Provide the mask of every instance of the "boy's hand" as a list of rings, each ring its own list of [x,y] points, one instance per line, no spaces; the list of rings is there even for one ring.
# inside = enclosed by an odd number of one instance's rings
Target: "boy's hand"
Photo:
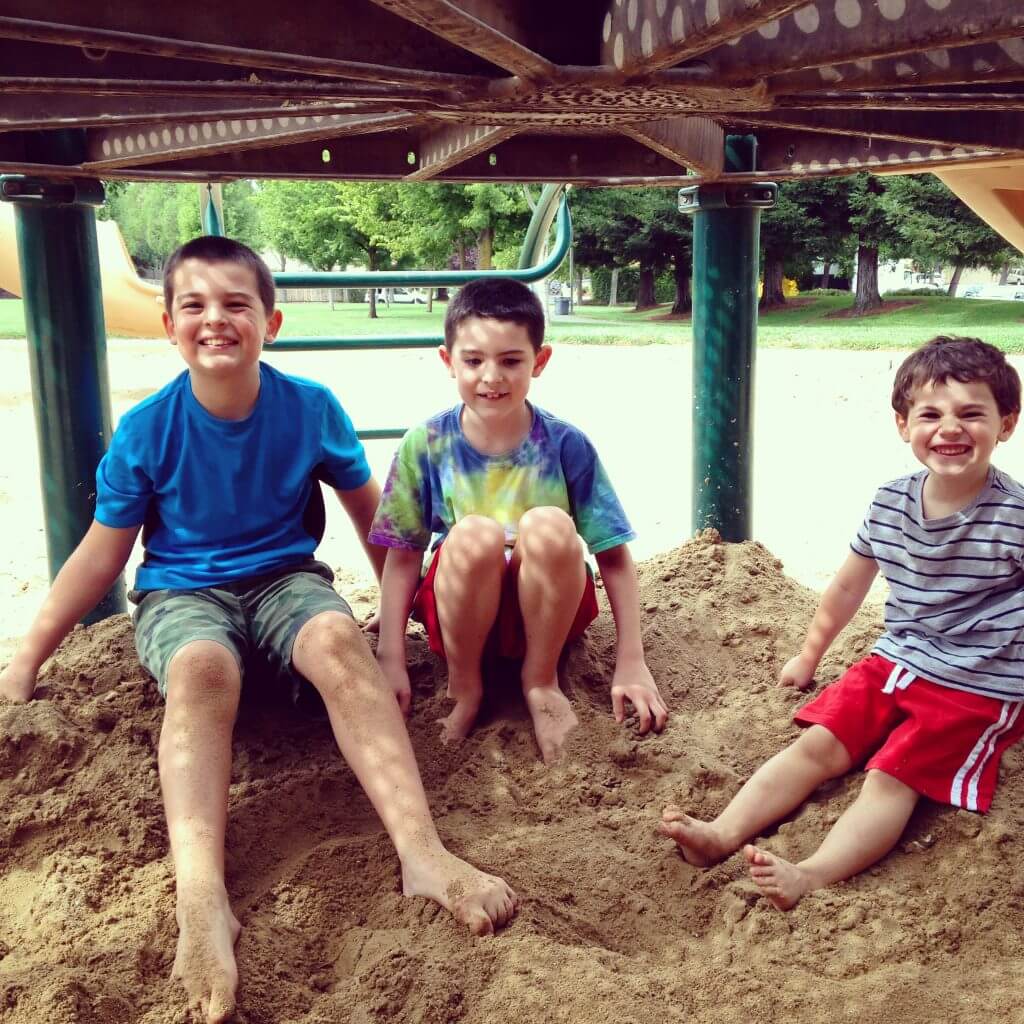
[[[639,717],[639,734],[644,735],[653,728],[655,732],[661,732],[666,722],[669,712],[659,692],[652,675],[644,662],[621,668],[617,667],[613,677],[611,695],[615,721],[621,724],[625,719],[625,703],[628,699]]]
[[[411,686],[407,670],[404,664],[390,661],[382,661],[378,663],[389,686],[396,698],[403,716],[408,717],[411,705]]]
[[[362,623],[361,628],[364,632],[369,634],[378,635],[380,628],[380,613],[378,608]]]
[[[789,660],[781,670],[779,678],[778,686],[794,687],[800,690],[804,690],[812,683],[816,665],[811,663],[804,655],[798,654]]]
[[[30,700],[36,684],[36,672],[20,669],[13,663],[5,667],[0,673],[0,701],[8,701],[16,703],[24,703]]]

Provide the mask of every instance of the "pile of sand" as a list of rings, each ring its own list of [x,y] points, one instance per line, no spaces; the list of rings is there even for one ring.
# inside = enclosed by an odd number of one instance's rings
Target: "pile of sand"
[[[434,722],[444,712],[443,674],[419,637],[409,641],[415,706],[410,728],[439,827],[454,851],[509,879],[523,899],[516,921],[495,939],[471,939],[434,905],[400,896],[397,861],[368,803],[336,751],[325,718],[270,694],[245,705],[237,727],[228,842],[228,887],[243,930],[239,945],[241,1022],[537,1022],[765,1022],[1022,1020],[1024,873],[1022,751],[1008,754],[994,811],[986,819],[926,804],[916,813],[898,851],[853,882],[810,896],[787,916],[758,899],[738,856],[705,873],[689,867],[653,830],[664,804],[674,800],[705,816],[718,810],[752,769],[796,734],[789,718],[801,695],[773,687],[778,668],[793,653],[814,606],[814,595],[788,580],[771,554],[758,544],[723,545],[709,534],[640,566],[648,661],[674,714],[664,735],[640,739],[613,723],[608,697],[614,635],[607,611],[566,659],[565,681],[583,724],[572,760],[551,770],[540,764],[527,719],[514,697],[491,710],[462,750],[441,747]],[[135,661],[128,621],[118,618],[72,634],[46,672],[40,698],[23,707],[0,707],[0,1020],[21,1024],[168,1024],[186,1019],[181,993],[169,978],[174,949],[173,888],[155,766],[162,706]],[[857,792],[855,777],[826,787],[764,842],[790,858],[810,850]],[[868,649],[880,625],[875,613],[861,613],[822,666],[823,680]]]

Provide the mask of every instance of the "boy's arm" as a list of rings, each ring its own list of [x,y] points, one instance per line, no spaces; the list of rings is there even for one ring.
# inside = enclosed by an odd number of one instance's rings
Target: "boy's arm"
[[[638,582],[635,567],[627,545],[622,544],[595,555],[616,624],[616,661],[611,690],[613,709],[616,721],[621,723],[625,716],[624,702],[629,699],[639,717],[641,735],[647,733],[652,727],[660,733],[668,717],[668,711],[645,661],[641,635]]]
[[[863,602],[878,571],[875,559],[867,558],[852,551],[824,592],[810,625],[800,653],[789,660],[781,671],[778,685],[805,689],[812,681],[819,662],[835,638],[850,621]]]
[[[406,664],[405,636],[408,617],[419,580],[423,556],[422,551],[397,548],[387,549],[381,583],[380,628],[377,649],[377,658],[382,670],[395,692],[403,713],[407,714],[410,706],[411,690]]]
[[[386,553],[386,549],[369,542],[368,537],[375,513],[380,501],[381,489],[375,478],[371,476],[362,486],[349,490],[335,489],[335,493],[352,522],[379,583],[382,579]]]
[[[18,702],[26,701],[31,697],[40,667],[80,618],[91,610],[110,588],[126,564],[141,526],[121,528],[108,527],[94,520],[83,539],[62,567],[54,581],[48,595],[9,665],[0,674],[0,696]]]

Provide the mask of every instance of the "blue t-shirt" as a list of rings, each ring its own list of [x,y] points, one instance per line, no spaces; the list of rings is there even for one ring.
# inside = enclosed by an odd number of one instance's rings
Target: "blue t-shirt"
[[[319,479],[340,490],[356,489],[368,481],[371,472],[350,420],[330,390],[318,383],[288,375],[260,362],[260,392],[253,412],[241,421],[221,420],[206,411],[193,394],[188,370],[122,416],[109,449],[98,467],[96,519],[104,525],[120,528],[144,525],[145,557],[136,574],[136,590],[197,589],[261,574],[310,557],[320,538],[307,517],[307,507],[319,497]]]

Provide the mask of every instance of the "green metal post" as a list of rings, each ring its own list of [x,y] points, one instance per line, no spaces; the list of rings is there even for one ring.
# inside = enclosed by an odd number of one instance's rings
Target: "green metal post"
[[[6,178],[2,186],[3,197],[15,202],[17,235],[39,453],[50,574],[52,579],[91,526],[95,507],[95,473],[112,435],[99,263],[93,206],[102,202],[103,190],[98,180],[60,182],[23,178]],[[125,610],[124,583],[120,578],[85,620],[88,624]]]
[[[693,401],[693,476],[692,529],[716,528],[726,541],[741,541],[751,537],[752,407],[757,316],[760,210],[774,205],[777,189],[771,182],[735,185],[717,182],[680,190],[680,211],[694,212]],[[756,140],[751,136],[729,136],[726,141],[726,171],[755,171]]]

